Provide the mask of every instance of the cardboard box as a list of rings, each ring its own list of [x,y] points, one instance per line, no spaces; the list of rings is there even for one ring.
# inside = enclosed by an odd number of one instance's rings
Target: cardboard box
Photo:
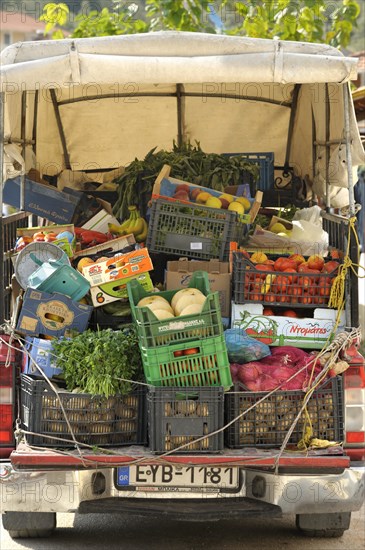
[[[56,367],[55,359],[52,353],[52,341],[29,337],[25,337],[25,347],[29,354],[23,353],[23,361],[22,372],[25,374],[29,374],[37,376],[41,376],[41,374],[34,364],[35,361],[37,364],[48,378],[52,378],[52,377],[62,373],[62,369]]]
[[[58,235],[66,231],[72,233],[74,237],[71,242],[66,238],[57,239],[49,242],[58,246],[70,257],[72,257],[76,250],[76,237],[74,231],[74,224],[66,224],[64,225],[53,225],[42,227],[21,228],[17,228],[16,233],[18,237],[32,237],[36,233],[41,232],[45,234],[50,233],[54,233]]]
[[[36,336],[44,335],[57,337],[64,336],[72,337],[76,333],[82,333],[87,327],[93,308],[87,305],[75,302],[66,296],[58,293],[51,294],[27,288],[15,330],[21,333]]]
[[[83,268],[82,273],[85,278],[90,282],[91,286],[94,286],[122,279],[134,277],[140,274],[153,270],[153,265],[147,249],[143,248],[124,254],[117,255],[104,262],[99,262]]]
[[[135,245],[136,243],[133,233],[129,235],[123,236],[117,238],[95,246],[82,250],[78,251],[74,254],[73,259],[77,259],[83,257],[89,257],[95,259],[94,257],[99,257],[102,255],[108,256],[113,253],[121,251],[128,247]]]
[[[231,291],[231,276],[229,272],[229,263],[214,259],[207,261],[195,261],[182,258],[176,261],[171,261],[167,262],[167,270],[165,274],[165,278],[166,290],[174,290],[180,288],[187,287],[192,275],[196,271],[205,271],[208,273],[210,290],[219,292],[219,297],[222,317],[230,317]]]
[[[95,214],[92,218],[85,222],[82,226],[83,228],[104,233],[108,233],[108,224],[110,223],[120,225],[119,221],[112,215],[112,208],[111,204],[101,199],[97,199],[101,206],[101,210]]]
[[[232,302],[231,328],[241,327],[251,336],[269,345],[275,346],[290,345],[302,348],[321,349],[326,342],[333,338],[334,334],[333,331],[337,314],[337,311],[332,309],[316,308],[313,313],[313,317],[303,318],[295,318],[283,316],[271,316],[263,315],[263,305],[250,303],[246,304],[236,304]],[[345,314],[342,312],[340,324],[336,332],[343,331],[345,326]]]
[[[136,277],[132,277],[106,283],[91,288],[90,291],[92,302],[95,307],[99,307],[108,303],[128,297],[127,288],[127,283],[135,278],[140,283],[146,292],[151,292],[154,287],[152,281],[148,272],[140,274]]]
[[[67,223],[72,223],[75,212],[83,194],[75,191],[72,194],[59,191],[55,187],[41,183],[33,181],[27,176],[25,178],[24,210],[45,218],[53,222],[62,224]],[[21,179],[18,175],[18,177],[7,180],[4,185],[3,192],[3,202],[20,209],[20,199]]]

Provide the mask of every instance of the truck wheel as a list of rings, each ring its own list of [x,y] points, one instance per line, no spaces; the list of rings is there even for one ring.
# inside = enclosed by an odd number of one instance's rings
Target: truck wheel
[[[307,537],[340,538],[350,526],[351,514],[350,512],[345,512],[343,513],[313,514],[300,514],[296,516],[296,526],[302,535]]]
[[[11,538],[15,539],[20,538],[38,538],[49,537],[54,531],[56,527],[56,513],[20,512],[7,512],[2,515],[3,528],[7,530]]]

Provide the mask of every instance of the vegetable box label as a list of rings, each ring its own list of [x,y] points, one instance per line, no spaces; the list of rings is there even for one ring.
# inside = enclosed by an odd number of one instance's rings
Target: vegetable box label
[[[113,281],[135,276],[152,270],[154,268],[147,249],[143,248],[126,254],[117,255],[104,262],[100,262],[83,268],[83,275],[90,283],[92,287]]]
[[[87,327],[88,323],[93,307],[73,301],[67,296],[57,293],[49,294],[49,293],[28,289],[25,294],[16,329],[22,333],[36,336],[41,335],[58,336],[71,336],[75,334],[83,332]]]
[[[318,308],[314,310],[313,317],[299,318],[263,314],[263,306],[260,304],[238,304],[232,303],[231,327],[241,327],[250,336],[268,345],[276,346],[289,345],[299,345],[303,348],[308,347],[316,349],[320,349],[327,340],[332,339],[335,335],[333,331],[337,314],[336,310]],[[343,330],[345,323],[345,316],[343,312],[337,331]]]

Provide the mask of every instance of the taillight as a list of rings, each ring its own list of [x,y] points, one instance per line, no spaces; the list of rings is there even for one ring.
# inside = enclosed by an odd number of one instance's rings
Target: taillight
[[[6,458],[14,447],[14,437],[15,391],[15,376],[16,366],[19,361],[19,352],[8,346],[9,340],[9,336],[0,334],[0,458]]]
[[[351,364],[348,370],[344,374],[344,397],[345,413],[344,417],[345,443],[347,454],[355,460],[361,460],[365,458],[365,361],[360,364]],[[359,456],[359,447],[362,451]]]

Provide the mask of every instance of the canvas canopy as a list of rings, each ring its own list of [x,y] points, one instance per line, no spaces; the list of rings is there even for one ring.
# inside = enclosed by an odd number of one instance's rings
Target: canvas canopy
[[[348,82],[356,77],[356,59],[344,57],[338,50],[326,45],[178,32],[159,32],[147,34],[55,41],[25,42],[8,47],[1,54],[1,89],[4,93],[4,127],[5,143],[26,142],[28,168],[31,163],[44,175],[55,175],[66,169],[80,171],[113,168],[126,164],[136,157],[141,158],[153,147],[171,149],[173,141],[199,141],[203,151],[221,153],[274,152],[276,165],[290,164],[297,174],[315,186],[315,191],[323,194],[326,181],[333,187],[332,196],[338,194],[338,189],[348,186],[348,156],[345,145],[344,95],[348,93]],[[364,164],[365,160],[352,104],[350,99],[348,126],[353,165]]]

